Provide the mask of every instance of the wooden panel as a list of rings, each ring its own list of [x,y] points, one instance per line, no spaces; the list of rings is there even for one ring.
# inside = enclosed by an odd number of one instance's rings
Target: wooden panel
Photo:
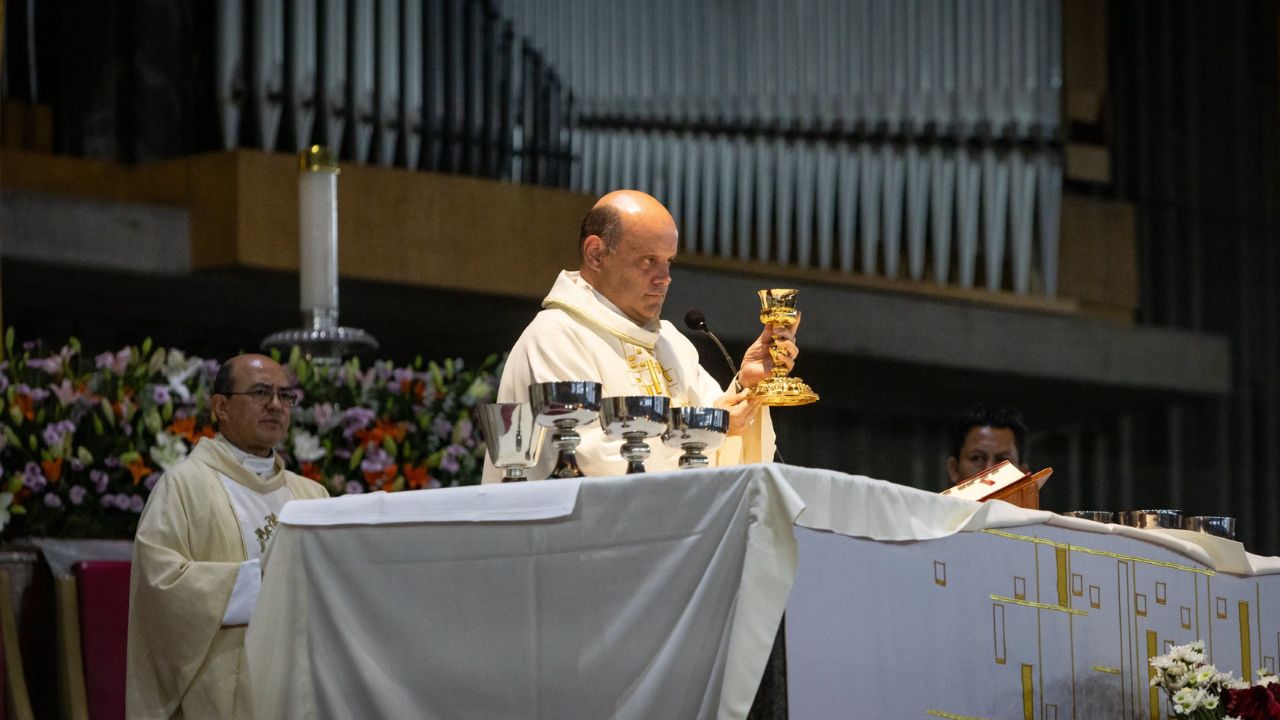
[[[593,198],[557,189],[503,183],[470,177],[352,165],[342,167],[338,182],[340,271],[344,277],[542,298],[560,269],[578,266],[577,229]],[[240,265],[290,271],[298,267],[297,169],[292,156],[245,151],[237,151],[237,206],[239,210],[235,257]]]
[[[1134,208],[1128,203],[1067,192],[1063,195],[1059,285],[1061,295],[1078,299],[1082,312],[1106,319],[1132,324],[1138,301],[1138,280]]]
[[[1071,0],[1063,4],[1063,37],[1065,109],[1068,121],[1095,124],[1101,123],[1107,91],[1108,65],[1106,0]]]
[[[343,167],[339,179],[340,273],[345,277],[538,298],[542,298],[560,269],[578,266],[577,230],[593,198],[559,189],[519,185],[469,177],[352,165]],[[132,168],[103,162],[9,150],[0,154],[0,188],[79,195],[120,201],[183,205],[190,211],[193,270],[238,266],[289,271],[298,268],[297,165],[293,155],[244,150],[201,155]]]

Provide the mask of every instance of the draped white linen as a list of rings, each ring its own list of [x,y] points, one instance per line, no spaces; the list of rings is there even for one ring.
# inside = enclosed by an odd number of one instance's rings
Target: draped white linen
[[[794,573],[795,551],[792,522],[803,507],[776,465],[583,480],[570,513],[552,511],[547,519],[508,521],[504,513],[474,515],[473,522],[434,522],[436,502],[458,513],[457,494],[481,498],[473,488],[400,493],[362,501],[343,498],[287,506],[267,557],[262,593],[246,639],[245,686],[253,717],[474,718],[745,718],[772,645]],[[486,503],[501,495],[561,489],[560,482],[485,486]],[[423,519],[411,521],[399,506],[410,503]],[[543,498],[528,505],[555,507]]]

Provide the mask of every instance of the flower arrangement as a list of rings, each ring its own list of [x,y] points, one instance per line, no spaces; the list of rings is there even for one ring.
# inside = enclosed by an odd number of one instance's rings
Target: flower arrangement
[[[1258,670],[1259,682],[1252,686],[1241,680],[1234,679],[1231,673],[1220,673],[1213,665],[1206,662],[1203,641],[1198,640],[1188,644],[1174,647],[1167,653],[1150,659],[1151,675],[1150,685],[1163,690],[1170,703],[1173,717],[1197,720],[1280,720],[1280,686],[1274,673],[1264,668]]]
[[[0,365],[0,530],[6,536],[131,537],[148,495],[165,469],[182,460],[200,439],[214,434],[209,395],[218,362],[189,356],[177,349],[153,348],[151,342],[87,358],[74,338],[58,352],[44,355],[33,342],[15,349],[12,327],[5,334],[6,359]],[[365,369],[357,359],[334,365],[313,364],[294,349],[285,363],[298,382],[302,397],[294,410],[290,433],[280,450],[290,469],[325,484],[333,495],[381,490],[392,491],[479,483],[485,449],[470,415],[471,407],[494,399],[499,361],[495,355],[470,370],[459,360],[426,363],[420,358],[405,368],[380,360]]]

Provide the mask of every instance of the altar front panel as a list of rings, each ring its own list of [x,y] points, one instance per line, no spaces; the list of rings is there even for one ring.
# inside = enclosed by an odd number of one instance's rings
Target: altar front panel
[[[1147,659],[1175,645],[1203,638],[1209,658],[1221,669],[1247,678],[1259,666],[1274,668],[1280,649],[1280,575],[1238,576],[1218,572],[1175,551],[1130,537],[1037,524],[1005,529],[989,529],[920,542],[886,543],[804,528],[795,530],[800,550],[799,570],[786,613],[790,714],[796,720],[838,717],[887,718],[1161,718],[1164,700],[1149,687]]]
[[[246,640],[245,685],[254,717],[573,718],[746,717],[772,644],[794,572],[795,547],[790,525],[802,505],[775,471],[724,469],[585,480],[564,514],[504,521],[489,501],[525,491],[563,490],[565,484],[533,483],[290,503],[283,515],[266,564],[263,588]],[[302,509],[336,509],[329,520],[301,519]],[[439,521],[468,514],[472,522]]]

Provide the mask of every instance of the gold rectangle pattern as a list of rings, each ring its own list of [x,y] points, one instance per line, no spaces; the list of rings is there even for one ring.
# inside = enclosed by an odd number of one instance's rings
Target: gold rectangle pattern
[[[1057,577],[1057,587],[1058,605],[1065,608],[1070,606],[1070,597],[1068,588],[1069,567],[1067,549],[1060,547],[1055,548],[1055,554]]]
[[[1146,633],[1148,679],[1155,677],[1156,670],[1149,665],[1150,659],[1159,655],[1157,633],[1152,630],[1147,630]],[[1159,688],[1152,686],[1149,689],[1149,706],[1150,720],[1160,720]]]
[[[1004,605],[997,603],[993,603],[993,633],[995,662],[1002,665],[1006,663],[1007,654],[1006,649],[1005,626],[1005,609]]]
[[[1248,601],[1238,601],[1239,615],[1239,625],[1242,671],[1241,678],[1250,684],[1253,684],[1254,670],[1252,663],[1251,640],[1249,606]]]
[[[1035,712],[1033,674],[1033,665],[1023,663],[1021,667],[1024,720],[1035,720]]]

